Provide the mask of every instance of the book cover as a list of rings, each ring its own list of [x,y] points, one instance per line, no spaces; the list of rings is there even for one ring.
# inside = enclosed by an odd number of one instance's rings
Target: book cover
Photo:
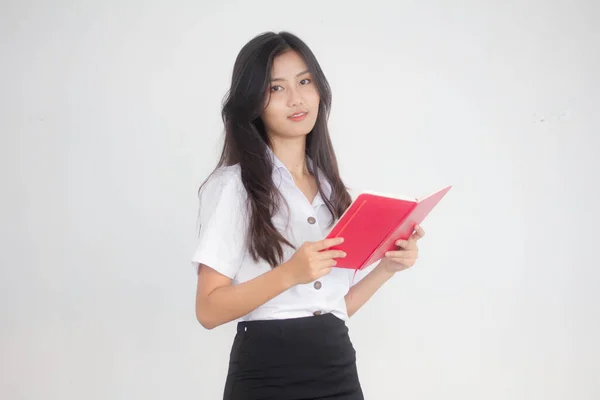
[[[397,249],[395,242],[400,239],[408,239],[413,232],[415,225],[420,224],[452,187],[449,186],[421,198],[411,198],[368,192],[361,192],[336,223],[328,234],[326,238],[344,237],[344,243],[330,248],[331,250],[338,249],[347,253],[346,258],[338,259],[336,267],[359,270],[383,258],[386,252]]]

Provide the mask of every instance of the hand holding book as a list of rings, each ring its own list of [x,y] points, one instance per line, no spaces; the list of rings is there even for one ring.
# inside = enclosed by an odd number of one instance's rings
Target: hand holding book
[[[409,240],[398,239],[395,243],[399,250],[392,250],[385,253],[385,256],[382,261],[384,267],[387,271],[392,273],[401,271],[409,268],[414,265],[418,257],[418,251],[419,251],[417,242],[426,234],[423,228],[417,225]]]
[[[367,192],[361,193],[352,203],[331,229],[326,238],[344,237],[344,243],[334,246],[329,250],[341,250],[348,254],[343,259],[339,259],[335,267],[360,270],[384,258],[389,259],[394,265],[390,267],[395,269],[408,267],[413,265],[417,254],[416,242],[425,234],[419,226],[430,212],[448,192],[452,186],[448,186],[418,199]]]
[[[328,274],[337,263],[336,259],[344,258],[346,254],[340,250],[330,250],[329,248],[343,243],[343,238],[334,238],[330,239],[326,239],[315,242],[305,242],[294,254],[289,260],[281,265],[281,270],[285,272],[286,281],[293,285],[310,283]]]

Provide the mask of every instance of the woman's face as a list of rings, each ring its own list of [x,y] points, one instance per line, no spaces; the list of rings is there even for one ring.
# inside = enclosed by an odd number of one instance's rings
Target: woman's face
[[[270,93],[266,93],[266,107],[262,115],[262,119],[268,134],[272,136],[292,137],[302,135],[307,135],[314,127],[318,113],[320,97],[316,86],[305,62],[295,51],[288,51],[274,58],[271,73],[272,79],[268,88]]]

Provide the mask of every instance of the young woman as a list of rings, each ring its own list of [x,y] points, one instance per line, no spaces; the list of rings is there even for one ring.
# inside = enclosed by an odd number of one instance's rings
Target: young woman
[[[417,258],[417,241],[425,234],[419,226],[409,240],[397,242],[398,251],[391,252],[353,286],[353,271],[335,267],[336,260],[345,256],[343,252],[328,249],[344,240],[340,238],[324,240],[327,231],[351,203],[351,198],[338,172],[338,167],[327,126],[331,97],[329,85],[314,55],[304,42],[291,33],[269,33],[257,36],[243,47],[235,62],[230,90],[222,111],[225,128],[225,144],[217,167],[200,188],[200,237],[193,261],[198,270],[196,317],[204,328],[211,329],[234,320],[239,320],[231,352],[223,399],[364,399],[357,372],[355,351],[349,337],[346,322],[394,273],[412,266]]]

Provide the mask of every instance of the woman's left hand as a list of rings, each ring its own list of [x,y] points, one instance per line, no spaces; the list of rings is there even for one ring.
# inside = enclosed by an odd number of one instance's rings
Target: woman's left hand
[[[414,265],[418,257],[418,247],[417,243],[425,234],[424,230],[419,226],[417,225],[411,237],[407,240],[400,240],[396,241],[396,245],[400,248],[396,251],[390,251],[385,254],[385,257],[382,261],[386,270],[389,272],[393,273],[407,269]]]

